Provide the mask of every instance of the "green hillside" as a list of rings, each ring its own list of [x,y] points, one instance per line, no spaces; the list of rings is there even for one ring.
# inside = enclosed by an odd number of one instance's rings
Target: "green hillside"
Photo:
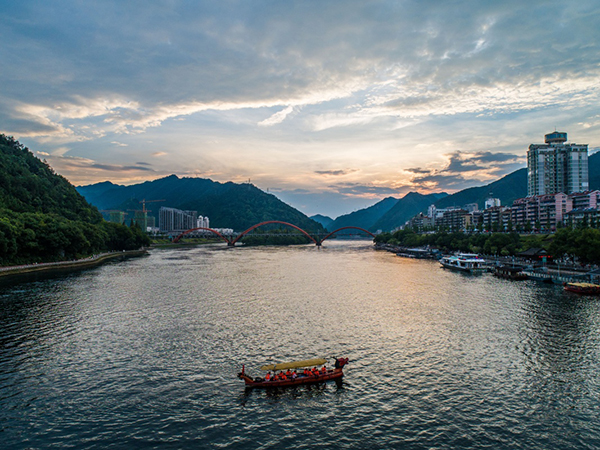
[[[70,220],[78,220],[90,223],[99,223],[102,219],[100,213],[81,196],[66,179],[55,173],[51,167],[37,158],[26,148],[11,138],[0,134],[0,208],[19,213],[33,213],[56,214]]]
[[[126,250],[135,249],[150,242],[141,230],[104,222],[98,210],[87,202],[66,179],[56,174],[46,163],[39,160],[25,147],[11,137],[0,134],[0,265],[5,265],[73,259],[110,250]]]
[[[108,183],[102,183],[76,188],[86,199],[100,209],[115,209],[120,210],[141,209],[139,203],[142,199],[151,200],[165,200],[157,203],[147,203],[146,208],[151,211],[151,215],[158,217],[158,211],[162,206],[195,211],[200,215],[209,217],[211,227],[222,228],[232,228],[238,232],[264,221],[277,220],[291,223],[308,231],[324,231],[321,224],[309,218],[299,211],[284,203],[272,194],[268,194],[251,184],[221,183],[207,179],[195,178],[180,178],[174,175],[160,179],[130,186],[121,186]]]

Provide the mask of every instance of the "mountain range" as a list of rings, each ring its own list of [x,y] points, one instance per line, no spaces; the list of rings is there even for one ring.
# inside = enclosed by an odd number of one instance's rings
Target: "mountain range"
[[[141,201],[146,201],[145,205],[150,215],[158,216],[158,211],[162,206],[185,210],[197,211],[199,215],[210,217],[210,227],[219,228],[232,228],[238,231],[243,230],[263,221],[277,220],[291,223],[309,232],[320,232],[325,231],[321,224],[309,218],[301,212],[286,204],[273,195],[264,192],[251,184],[222,183],[200,178],[179,178],[175,174],[164,178],[129,186],[118,185],[108,182],[76,187],[77,191],[89,202],[101,210],[141,210]]]
[[[433,194],[426,195],[414,192],[412,192],[400,199],[392,197],[388,197],[367,208],[362,209],[351,213],[340,216],[331,222],[326,228],[331,231],[348,226],[360,227],[371,231],[394,229],[396,223],[403,223],[419,212],[446,195],[445,193]],[[347,234],[353,231],[348,229]]]
[[[502,205],[510,205],[515,199],[527,196],[527,168],[522,168],[484,186],[468,188],[450,195],[445,193],[423,194],[411,192],[399,199],[388,197],[366,208],[333,219],[323,215],[317,215],[310,218],[272,195],[260,190],[251,184],[220,183],[208,179],[194,178],[180,178],[175,175],[130,186],[122,186],[108,182],[76,187],[77,191],[89,202],[100,209],[139,210],[142,200],[161,200],[161,202],[145,204],[149,213],[156,216],[161,205],[186,210],[195,210],[201,215],[210,217],[211,227],[224,227],[242,230],[262,221],[279,220],[292,223],[308,231],[333,230],[348,226],[361,227],[373,232],[380,230],[389,231],[402,225],[413,216],[426,210],[432,204],[439,208],[477,203],[479,208],[483,208],[485,200],[491,196],[500,199]],[[590,189],[600,189],[600,152],[589,156],[589,171]]]
[[[515,199],[522,198],[527,195],[527,168],[522,168],[484,186],[468,188],[450,195],[443,193],[425,195],[414,192],[410,192],[400,199],[388,197],[369,207],[339,217],[334,220],[327,217],[330,221],[321,220],[322,225],[331,231],[346,226],[357,226],[373,232],[378,230],[389,231],[402,225],[409,219],[420,212],[426,212],[430,205],[434,205],[438,208],[445,208],[453,206],[462,207],[467,204],[476,203],[481,210],[484,206],[485,200],[490,197],[499,198],[502,205],[511,205]],[[600,152],[589,156],[589,185],[590,190],[600,189]]]

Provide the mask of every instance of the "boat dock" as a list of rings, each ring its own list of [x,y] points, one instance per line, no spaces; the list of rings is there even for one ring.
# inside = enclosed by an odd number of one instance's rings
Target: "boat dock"
[[[549,267],[540,267],[536,268],[530,267],[523,270],[529,279],[531,279],[548,283],[559,284],[578,282],[592,282],[593,276],[590,272],[585,272],[551,268]]]

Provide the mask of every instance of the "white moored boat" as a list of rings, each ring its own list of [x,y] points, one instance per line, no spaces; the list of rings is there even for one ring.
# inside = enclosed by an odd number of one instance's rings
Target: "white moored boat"
[[[442,257],[440,260],[441,265],[445,268],[473,273],[479,273],[487,270],[486,261],[476,254],[460,253],[458,255],[446,256]]]

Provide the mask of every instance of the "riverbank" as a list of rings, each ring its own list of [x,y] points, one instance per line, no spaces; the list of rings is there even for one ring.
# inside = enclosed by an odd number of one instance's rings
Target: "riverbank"
[[[65,261],[24,265],[4,267],[0,267],[0,279],[8,279],[12,277],[21,277],[33,274],[43,274],[62,273],[87,269],[92,268],[113,260],[122,260],[147,254],[147,249],[141,249],[139,250],[117,252],[112,252],[95,255],[81,260]]]

